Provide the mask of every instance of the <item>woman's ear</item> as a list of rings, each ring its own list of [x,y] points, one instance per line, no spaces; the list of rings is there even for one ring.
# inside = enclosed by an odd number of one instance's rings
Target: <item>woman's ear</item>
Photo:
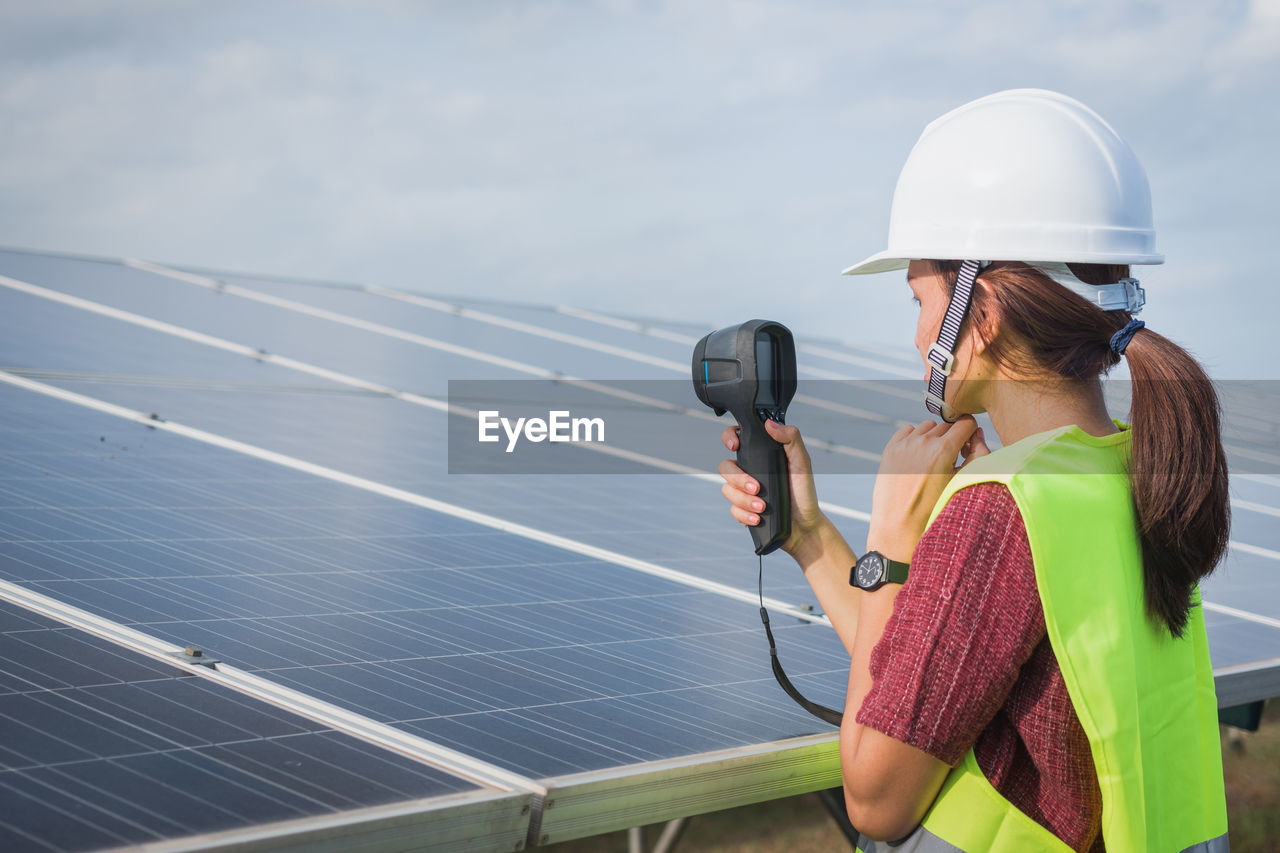
[[[980,316],[971,309],[968,327],[968,333],[970,338],[971,352],[976,356],[982,355],[1000,331],[999,319],[995,311],[983,311]],[[982,288],[988,297],[990,292],[988,287],[982,279],[978,278],[975,283],[976,288]],[[988,305],[993,304],[989,298],[983,301]]]
[[[970,340],[971,351],[974,356],[979,356],[983,355],[989,344],[994,338],[997,324],[992,320],[983,325],[976,322],[969,324],[968,332]]]

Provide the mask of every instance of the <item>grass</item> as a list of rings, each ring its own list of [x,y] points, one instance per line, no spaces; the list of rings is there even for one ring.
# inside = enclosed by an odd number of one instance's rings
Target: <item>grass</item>
[[[675,848],[682,853],[814,853],[849,849],[845,839],[814,793],[698,816],[691,820]],[[1277,849],[1276,839],[1280,838],[1280,702],[1273,702],[1267,709],[1259,732],[1239,734],[1223,728],[1222,742],[1232,853],[1263,853]],[[627,833],[623,831],[531,849],[545,853],[627,853]],[[646,851],[655,843],[663,825],[653,825],[645,830]]]
[[[1233,853],[1252,853],[1256,851],[1275,851],[1280,837],[1280,702],[1269,702],[1258,732],[1241,734],[1237,737],[1228,732],[1223,739],[1224,772],[1227,794],[1230,842]]]

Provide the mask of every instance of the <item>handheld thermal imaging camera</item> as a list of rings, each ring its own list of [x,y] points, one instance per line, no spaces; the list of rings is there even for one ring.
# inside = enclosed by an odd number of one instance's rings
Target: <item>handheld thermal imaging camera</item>
[[[693,354],[692,375],[696,396],[719,415],[730,412],[740,425],[737,463],[760,484],[759,496],[766,504],[758,525],[750,528],[756,554],[765,555],[777,549],[790,534],[790,499],[785,451],[765,430],[764,423],[768,418],[785,424],[785,412],[797,389],[795,344],[791,332],[778,322],[757,319],[710,333],[697,343]]]

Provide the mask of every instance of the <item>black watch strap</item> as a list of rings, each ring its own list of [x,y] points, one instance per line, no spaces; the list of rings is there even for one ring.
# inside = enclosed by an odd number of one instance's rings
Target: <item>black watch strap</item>
[[[904,584],[907,580],[909,571],[909,563],[897,561],[885,558],[886,570],[886,581],[890,583]]]

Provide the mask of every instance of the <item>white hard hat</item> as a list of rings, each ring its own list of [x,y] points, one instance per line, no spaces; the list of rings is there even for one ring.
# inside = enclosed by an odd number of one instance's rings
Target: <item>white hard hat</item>
[[[1149,187],[1145,172],[1131,148],[1100,116],[1073,98],[1048,90],[1016,89],[988,95],[951,111],[928,125],[913,148],[898,178],[890,219],[888,248],[843,271],[847,274],[875,273],[905,268],[912,259],[973,259],[1120,264],[1160,264],[1164,256],[1156,253]]]

